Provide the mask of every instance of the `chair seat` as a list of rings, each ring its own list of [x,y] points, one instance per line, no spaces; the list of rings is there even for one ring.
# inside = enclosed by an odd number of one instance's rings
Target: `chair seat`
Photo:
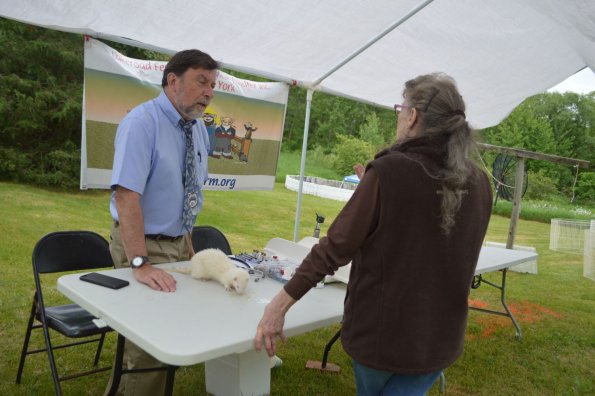
[[[98,328],[92,320],[96,318],[77,304],[69,304],[59,306],[45,307],[47,326],[52,328],[64,335],[74,338],[79,338],[111,331],[109,327]],[[38,320],[41,320],[40,315],[37,315]]]

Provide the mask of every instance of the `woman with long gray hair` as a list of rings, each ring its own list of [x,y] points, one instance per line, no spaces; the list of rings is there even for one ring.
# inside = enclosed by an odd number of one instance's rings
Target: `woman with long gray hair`
[[[443,73],[418,76],[405,84],[402,103],[394,105],[397,118],[396,144],[378,153],[365,169],[356,167],[361,179],[360,184],[318,245],[314,246],[293,277],[266,307],[255,336],[255,349],[260,350],[264,346],[271,357],[276,351],[276,338],[284,339],[283,328],[285,314],[290,307],[322,279],[352,261],[341,334],[343,348],[352,358],[358,395],[424,395],[445,368],[451,365],[462,353],[468,308],[467,302],[473,276],[491,213],[492,194],[488,178],[468,157],[473,144],[472,130],[466,120],[465,105],[453,79]]]

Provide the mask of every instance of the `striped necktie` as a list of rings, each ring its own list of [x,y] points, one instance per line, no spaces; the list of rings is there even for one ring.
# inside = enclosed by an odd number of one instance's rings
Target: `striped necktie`
[[[197,179],[196,166],[196,161],[194,153],[194,146],[192,132],[192,128],[195,122],[194,120],[186,122],[180,119],[179,124],[185,134],[185,145],[186,149],[185,160],[184,187],[183,225],[184,229],[188,232],[191,232],[195,221],[198,209]]]

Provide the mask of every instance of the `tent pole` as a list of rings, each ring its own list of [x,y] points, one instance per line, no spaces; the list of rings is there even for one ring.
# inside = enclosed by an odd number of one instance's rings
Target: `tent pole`
[[[316,87],[325,79],[372,45],[380,39],[406,21],[434,0],[425,0],[382,32],[373,38],[353,53],[340,62],[312,83],[307,91],[306,111],[302,150],[297,204],[295,221],[294,226],[294,235],[293,240],[297,243],[301,211],[301,204],[305,166],[307,147],[307,143],[309,128],[310,113],[313,90],[311,87]]]
[[[86,101],[82,99],[82,108],[81,129],[81,148],[80,152],[81,157],[80,166],[80,182],[79,184],[80,190],[87,190],[87,153],[86,146],[87,142],[86,135]],[[85,88],[86,84],[83,82],[83,98],[85,98]]]
[[[372,45],[386,35],[431,3],[434,0],[425,0],[387,28],[382,32],[370,40],[360,48],[333,67],[320,77],[310,84],[307,91],[306,108],[306,113],[303,140],[299,184],[295,223],[294,226],[294,235],[293,240],[297,243],[301,209],[301,205],[304,175],[307,147],[307,143],[309,128],[310,113],[313,90],[311,87],[316,87],[325,79]]]
[[[320,77],[312,82],[312,86],[318,86],[321,82],[354,58],[374,44],[383,37],[395,29],[420,11],[434,0],[424,0],[410,11],[391,25],[385,29],[343,60],[333,67]]]
[[[297,243],[301,211],[301,206],[303,183],[304,177],[308,135],[309,131],[309,127],[311,104],[313,93],[313,89],[309,88],[307,91],[306,104],[306,109],[304,129],[302,151],[300,169],[300,173],[298,193],[296,212],[295,222],[294,227],[294,234],[293,241]]]

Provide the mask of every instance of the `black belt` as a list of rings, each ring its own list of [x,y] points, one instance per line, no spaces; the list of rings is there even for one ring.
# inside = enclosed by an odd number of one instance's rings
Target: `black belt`
[[[179,241],[185,235],[177,236],[170,236],[162,234],[145,234],[146,239],[157,240],[155,241],[161,240],[173,242]],[[114,221],[114,225],[119,228],[119,223],[118,221]]]
[[[161,240],[173,242],[179,241],[184,236],[171,236],[160,234],[145,234],[146,239],[157,240],[155,241]]]

